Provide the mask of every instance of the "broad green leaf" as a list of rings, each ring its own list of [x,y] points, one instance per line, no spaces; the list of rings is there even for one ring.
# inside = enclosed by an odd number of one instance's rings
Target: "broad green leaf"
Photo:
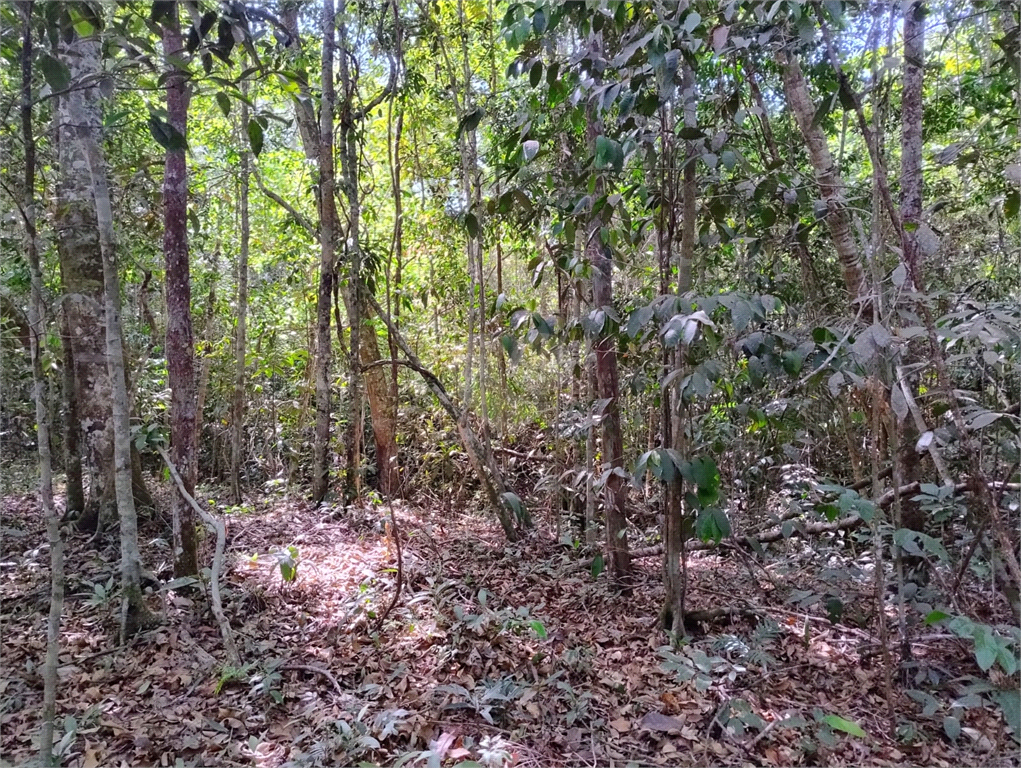
[[[480,226],[477,216],[473,213],[465,213],[464,223],[469,236],[472,239],[478,239],[480,232]]]
[[[250,119],[247,126],[247,132],[251,148],[254,155],[258,157],[262,151],[264,139],[263,127],[255,119]]]
[[[71,76],[69,68],[62,62],[48,53],[42,53],[39,57],[38,63],[41,70],[47,83],[53,92],[57,92],[64,91],[69,85]]]
[[[604,136],[598,136],[596,140],[596,146],[595,167],[600,170],[610,168],[616,171],[622,170],[624,156],[621,146],[617,141]]]
[[[826,715],[823,719],[825,723],[835,730],[841,731],[848,734],[859,738],[863,738],[867,737],[866,732],[855,722],[836,715]]]
[[[603,555],[599,552],[593,559],[590,571],[593,578],[597,578],[604,571],[604,560]]]
[[[225,117],[229,116],[231,109],[231,102],[229,97],[223,92],[216,92],[215,97],[218,106]]]
[[[483,107],[476,107],[463,116],[459,122],[456,138],[460,138],[463,132],[468,131],[474,131],[478,126],[485,113]]]

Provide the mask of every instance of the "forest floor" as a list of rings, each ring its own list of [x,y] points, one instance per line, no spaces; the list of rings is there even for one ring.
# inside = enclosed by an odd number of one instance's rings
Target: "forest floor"
[[[86,768],[123,765],[283,766],[368,764],[528,766],[637,765],[1017,765],[1018,751],[998,715],[980,706],[966,711],[956,743],[943,736],[942,715],[926,717],[898,679],[891,683],[896,719],[914,728],[891,739],[883,663],[869,630],[827,620],[822,606],[800,613],[763,568],[738,558],[702,553],[690,558],[691,608],[754,604],[761,618],[712,628],[679,651],[671,651],[656,619],[663,593],[658,557],[639,561],[634,594],[621,596],[579,564],[580,556],[541,527],[519,544],[507,544],[496,526],[478,516],[398,505],[403,587],[392,611],[398,563],[386,505],[329,514],[293,497],[269,495],[228,518],[229,564],[226,605],[246,664],[240,670],[225,666],[222,644],[203,592],[164,588],[150,598],[164,622],[124,647],[117,646],[116,541],[74,536],[68,547],[57,726],[65,765]],[[49,572],[43,520],[33,494],[5,497],[0,568],[3,656],[0,672],[0,763],[30,760],[39,725]],[[953,674],[978,673],[970,649],[950,635],[920,629],[913,651],[918,662]],[[152,522],[143,532],[143,561],[165,580],[169,550]],[[788,557],[784,583],[811,582],[821,566]],[[284,582],[279,563],[289,557],[296,563],[296,580]]]

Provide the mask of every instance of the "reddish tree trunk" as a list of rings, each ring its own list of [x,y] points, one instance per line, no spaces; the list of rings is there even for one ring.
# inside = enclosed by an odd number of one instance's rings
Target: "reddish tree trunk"
[[[187,211],[188,195],[186,149],[174,146],[166,151],[163,191],[164,211],[164,246],[167,312],[166,351],[171,395],[170,416],[172,460],[180,472],[189,493],[194,493],[197,467],[193,450],[196,425],[196,401],[189,256],[187,236]],[[163,44],[170,74],[167,80],[166,101],[169,124],[182,136],[186,137],[189,98],[185,76],[169,59],[182,54],[183,48],[176,3],[163,28]],[[175,576],[197,574],[195,527],[191,506],[175,488],[172,507],[174,561]]]

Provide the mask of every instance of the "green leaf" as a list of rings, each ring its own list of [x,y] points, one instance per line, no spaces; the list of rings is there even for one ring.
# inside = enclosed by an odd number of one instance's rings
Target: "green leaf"
[[[717,544],[731,533],[731,526],[725,513],[716,506],[701,510],[696,521],[696,533],[701,540],[706,542],[711,541]]]
[[[959,737],[961,733],[961,724],[959,718],[948,716],[943,719],[943,728],[946,735],[950,741],[955,742]]]
[[[70,82],[71,77],[69,68],[61,61],[47,53],[42,53],[39,57],[38,63],[46,81],[49,85],[52,91],[57,92],[66,90]]]
[[[835,730],[841,731],[848,734],[859,738],[863,738],[867,737],[866,732],[855,722],[836,715],[826,715],[823,719],[825,723]]]
[[[615,171],[619,171],[622,169],[624,157],[621,145],[616,141],[605,136],[598,136],[596,140],[596,146],[595,165],[596,169],[600,170],[611,168]]]
[[[470,212],[465,214],[464,223],[469,236],[472,239],[478,239],[480,232],[480,225],[477,216]]]
[[[637,337],[644,327],[652,319],[654,312],[654,308],[651,304],[639,308],[632,312],[628,320],[626,328],[626,332],[629,337],[633,338]]]
[[[976,661],[982,671],[987,672],[995,663],[998,649],[995,641],[990,633],[987,629],[984,631],[977,631],[974,638],[975,648],[974,650]]]
[[[604,563],[604,559],[602,553],[598,553],[593,559],[590,571],[593,578],[597,578],[603,571],[605,566]]]
[[[718,485],[719,474],[714,460],[710,457],[702,457],[694,459],[691,463],[691,479],[699,486],[705,488],[714,488]]]
[[[459,122],[456,138],[460,138],[463,132],[468,131],[473,131],[478,127],[485,112],[483,108],[479,106],[474,109],[463,116]]]
[[[168,151],[175,151],[182,150],[187,148],[187,144],[183,135],[167,122],[153,114],[148,118],[148,125],[151,134],[158,144]]]
[[[224,116],[224,117],[228,117],[231,110],[231,102],[229,97],[224,92],[217,92],[215,95],[216,102]]]
[[[526,517],[526,511],[523,502],[517,494],[508,491],[501,494],[501,500],[507,507],[513,511],[518,520],[524,520]]]
[[[534,620],[528,624],[540,639],[545,640],[547,637],[547,632],[544,626],[539,620]]]
[[[1017,190],[1013,190],[1008,192],[1005,198],[1003,210],[1005,218],[1010,219],[1015,219],[1021,208],[1021,193]]]
[[[990,693],[990,697],[999,707],[1006,723],[1010,726],[1015,741],[1021,744],[1021,692],[1014,690],[1001,690]]]
[[[537,87],[542,80],[543,70],[542,62],[536,60],[530,68],[529,77],[529,81],[532,88]]]
[[[264,135],[263,128],[255,119],[250,119],[247,126],[247,132],[251,148],[254,155],[258,157],[262,151],[264,140]]]

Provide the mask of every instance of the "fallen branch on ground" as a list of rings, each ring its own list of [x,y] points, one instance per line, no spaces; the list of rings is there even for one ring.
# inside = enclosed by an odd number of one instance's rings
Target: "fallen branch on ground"
[[[309,665],[293,664],[287,664],[277,667],[277,671],[303,671],[319,675],[325,678],[331,683],[338,694],[344,695],[344,691],[336,677],[328,670],[322,667]]]
[[[204,510],[187,490],[179,473],[166,451],[158,445],[156,449],[163,459],[182,496],[206,524],[212,527],[216,533],[216,542],[211,570],[211,588],[212,610],[220,629],[229,662],[235,666],[240,666],[240,657],[235,643],[230,625],[223,610],[220,592],[220,576],[223,562],[226,532],[223,521]]]

